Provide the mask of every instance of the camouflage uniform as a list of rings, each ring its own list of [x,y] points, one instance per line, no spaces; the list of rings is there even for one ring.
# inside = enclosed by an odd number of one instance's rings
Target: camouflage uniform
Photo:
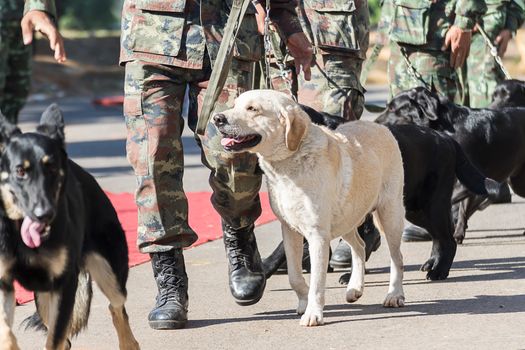
[[[312,79],[306,82],[301,77],[297,83],[297,77],[291,64],[287,63],[287,79],[292,82],[292,90],[283,77],[279,77],[280,72],[275,66],[272,71],[272,82],[275,89],[282,91],[288,91],[298,97],[299,101],[313,108],[348,119],[359,119],[363,111],[365,91],[360,82],[362,64],[365,58],[369,42],[369,13],[367,0],[351,0],[347,1],[337,0],[300,0],[298,10],[304,31],[309,34],[318,54],[317,59],[318,65],[312,68]],[[324,74],[319,70],[319,66],[323,67]]]
[[[476,31],[473,35],[469,56],[465,65],[462,70],[462,84],[465,90],[465,96],[463,104],[468,105],[473,108],[478,108],[487,107],[490,103],[492,98],[492,94],[497,84],[505,80],[505,76],[490,53],[490,49],[487,45],[482,35]],[[525,15],[525,6],[523,0],[486,0],[488,10],[482,18],[480,22],[493,43],[496,37],[504,30],[508,30],[514,35],[523,22]]]
[[[0,0],[0,109],[9,121],[16,124],[18,120],[18,115],[25,102],[29,92],[31,71],[31,47],[23,44],[20,22],[24,11],[24,0]]]
[[[461,91],[456,71],[450,67],[450,51],[441,51],[448,30],[453,24],[464,30],[473,30],[476,21],[486,10],[485,1],[479,0],[385,0],[384,6],[390,7],[384,12],[392,14],[389,35],[391,43],[391,57],[388,65],[391,98],[400,92],[416,86],[425,86],[424,82],[410,74],[410,69],[404,59],[401,50],[405,50],[409,60],[424,81],[430,86],[434,85],[438,92],[460,103]]]
[[[190,99],[188,121],[190,128],[195,131],[198,113],[205,91],[203,84],[209,79],[232,0],[127,0],[124,4],[122,19],[121,61],[126,67],[124,112],[128,129],[127,154],[136,174],[138,185],[136,200],[139,212],[138,245],[142,253],[162,252],[191,245],[198,238],[188,224],[187,209],[187,200],[182,187],[183,166],[183,153],[181,137],[184,122],[181,114],[185,91],[188,89]],[[209,124],[204,137],[198,141],[203,150],[202,161],[211,170],[210,184],[213,189],[212,203],[227,225],[235,229],[242,229],[252,225],[261,212],[258,194],[261,183],[261,174],[255,156],[247,153],[233,156],[224,152],[214,125]],[[258,34],[254,8],[250,6],[236,42],[235,57],[226,85],[216,105],[216,111],[226,109],[240,93],[251,88],[253,62],[260,60],[262,40]],[[273,12],[272,18],[288,35],[301,31],[300,24],[294,16],[293,6],[289,1],[273,0],[272,4]]]

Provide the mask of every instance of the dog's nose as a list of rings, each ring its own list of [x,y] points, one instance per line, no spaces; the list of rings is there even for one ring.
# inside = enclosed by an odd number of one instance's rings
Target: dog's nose
[[[44,222],[50,220],[54,217],[54,210],[51,208],[45,208],[41,206],[37,206],[33,211],[33,213],[37,219],[41,222]]]
[[[218,113],[213,116],[213,121],[216,126],[223,126],[227,124],[229,124],[225,115],[221,113]]]

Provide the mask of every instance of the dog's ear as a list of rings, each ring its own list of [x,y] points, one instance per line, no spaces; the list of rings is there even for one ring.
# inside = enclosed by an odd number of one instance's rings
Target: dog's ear
[[[0,112],[0,152],[5,146],[5,145],[9,140],[11,136],[21,133],[20,129],[14,124],[13,124],[7,120],[7,118],[3,115],[1,111]]]
[[[64,130],[65,126],[64,119],[61,111],[56,103],[53,103],[44,111],[41,117],[39,126],[37,127],[37,131],[48,136],[53,139],[59,141],[64,147],[65,141],[65,134]]]
[[[300,106],[288,106],[288,107],[281,109],[281,114],[285,121],[285,143],[287,147],[290,151],[296,151],[299,147],[299,146],[307,132],[310,123],[309,118],[305,112],[301,110]]]
[[[430,87],[430,91],[435,94],[438,94],[439,93],[436,87],[434,80],[432,80]]]
[[[438,113],[440,101],[439,96],[435,93],[431,91],[426,89],[422,89],[417,93],[416,101],[420,107],[420,109],[428,119],[434,121],[438,119]]]

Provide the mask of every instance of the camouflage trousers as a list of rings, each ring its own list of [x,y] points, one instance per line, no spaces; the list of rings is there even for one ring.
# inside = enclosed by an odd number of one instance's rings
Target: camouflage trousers
[[[205,61],[205,69],[195,70],[131,60],[126,65],[124,113],[127,127],[127,157],[134,170],[137,180],[136,202],[138,209],[138,247],[142,253],[160,252],[191,245],[198,236],[188,224],[188,204],[182,183],[184,168],[181,136],[184,125],[182,106],[187,89],[189,96],[188,126],[194,131],[205,90],[202,83],[209,79],[211,71],[209,60]],[[212,203],[225,223],[234,228],[243,228],[253,224],[262,211],[258,194],[261,184],[262,171],[258,167],[256,156],[248,153],[232,156],[223,152],[218,133],[213,124],[209,124],[204,137],[196,139],[202,151],[202,161],[211,171],[209,182],[213,190]],[[217,104],[216,111],[223,110],[231,106],[235,97],[252,86],[251,64],[234,60],[232,70]]]
[[[481,108],[486,107],[492,102],[492,95],[497,85],[505,80],[505,76],[493,57],[490,53],[490,50],[481,34],[477,33],[473,35],[469,56],[467,59],[466,64],[461,71],[461,82],[464,89],[464,95],[463,104],[475,108]]]
[[[429,87],[434,86],[439,93],[457,103],[461,103],[462,91],[457,72],[450,65],[450,53],[433,50],[422,50],[409,46],[405,46],[409,61],[416,71],[421,80],[415,76],[403,57],[399,44],[392,42],[390,43],[391,54],[388,66],[388,74],[390,86],[390,98],[394,97],[401,92],[416,87],[421,86],[425,87],[425,82]]]
[[[18,120],[18,115],[25,103],[30,89],[32,51],[30,46],[24,46],[22,38],[22,34],[19,21],[2,21],[0,24],[0,109],[9,121],[16,124]]]
[[[299,102],[320,111],[339,116],[347,120],[355,120],[360,118],[364,109],[364,94],[365,90],[360,83],[360,78],[363,60],[357,57],[333,53],[320,55],[316,66],[312,67],[312,79],[306,82],[302,76],[298,78],[292,63],[288,64],[283,74],[276,64],[272,66],[270,72],[273,88],[276,90],[286,92],[297,98]]]

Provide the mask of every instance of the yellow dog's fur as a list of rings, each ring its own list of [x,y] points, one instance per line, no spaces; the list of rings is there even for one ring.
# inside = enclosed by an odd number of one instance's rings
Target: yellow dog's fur
[[[391,256],[391,273],[389,290],[383,305],[389,307],[404,306],[404,296],[402,283],[403,265],[400,246],[404,215],[403,196],[403,169],[401,155],[396,140],[387,128],[370,122],[359,121],[344,124],[334,131],[311,124],[309,118],[296,103],[284,94],[268,90],[257,90],[244,93],[237,98],[234,108],[223,112],[230,130],[235,130],[237,136],[259,134],[262,138],[257,146],[242,150],[258,154],[260,165],[266,175],[272,208],[281,221],[290,283],[299,298],[298,313],[303,315],[300,323],[308,327],[323,324],[324,293],[330,241],[340,236],[348,242],[352,249],[353,261],[353,271],[346,294],[347,302],[354,302],[362,295],[364,284],[364,243],[357,233],[357,229],[368,213],[373,212],[375,222],[381,232],[386,236]],[[311,278],[309,289],[302,275],[301,262],[303,236],[308,240],[311,260]]]

